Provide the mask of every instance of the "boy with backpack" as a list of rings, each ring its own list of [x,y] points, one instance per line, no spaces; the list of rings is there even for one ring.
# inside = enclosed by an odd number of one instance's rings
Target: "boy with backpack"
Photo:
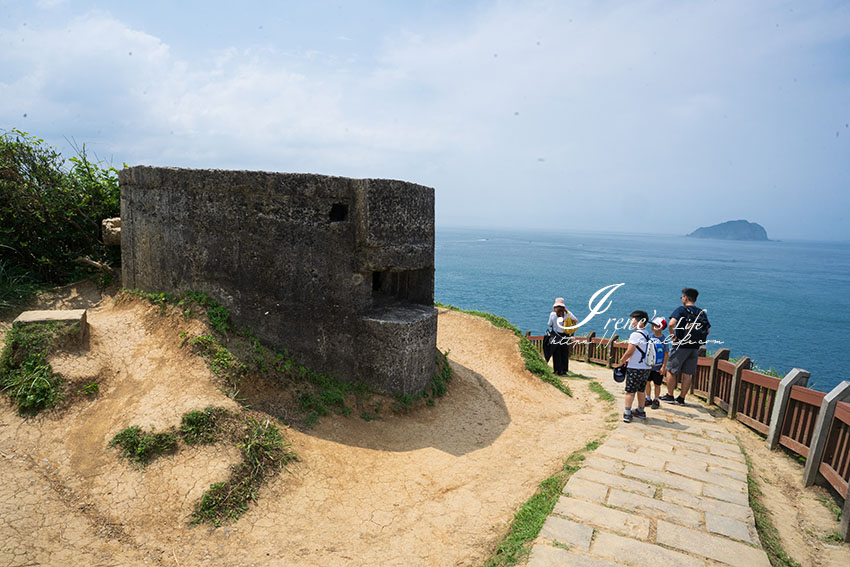
[[[661,386],[666,371],[666,367],[669,355],[669,346],[663,334],[663,330],[667,327],[667,321],[662,317],[655,317],[651,322],[651,327],[653,332],[646,353],[646,362],[651,366],[646,388],[646,404],[653,409],[659,409],[660,405],[659,401]],[[651,395],[651,391],[653,383],[655,388],[655,398],[653,399]]]
[[[705,311],[694,306],[698,296],[698,290],[691,288],[683,288],[681,298],[682,306],[678,307],[670,316],[669,326],[671,330],[671,352],[667,366],[667,383],[668,393],[659,399],[666,402],[674,402],[680,405],[685,405],[685,397],[690,389],[692,376],[696,371],[700,347],[706,344],[708,335],[710,331],[710,324]],[[677,381],[676,375],[681,373],[681,392],[678,398],[673,396]]]
[[[630,324],[629,328],[633,330],[629,337],[627,349],[620,361],[618,366],[626,366],[625,409],[623,418],[624,422],[631,422],[633,416],[644,419],[646,415],[644,410],[646,381],[649,373],[649,365],[645,362],[647,349],[649,342],[649,336],[645,331],[648,315],[644,310],[635,310],[630,315]],[[638,407],[632,410],[632,405],[637,395],[638,401]]]

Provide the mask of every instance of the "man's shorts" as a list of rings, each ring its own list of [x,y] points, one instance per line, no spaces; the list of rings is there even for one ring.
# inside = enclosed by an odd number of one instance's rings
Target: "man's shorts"
[[[625,391],[627,393],[635,393],[644,391],[646,386],[647,380],[649,373],[649,369],[641,369],[627,368]]]
[[[675,374],[680,372],[685,374],[692,375],[696,372],[699,353],[699,348],[676,348],[670,354],[668,359],[667,368],[668,372]]]
[[[650,370],[648,381],[650,381],[659,386],[663,384],[663,378],[662,374],[658,371]]]

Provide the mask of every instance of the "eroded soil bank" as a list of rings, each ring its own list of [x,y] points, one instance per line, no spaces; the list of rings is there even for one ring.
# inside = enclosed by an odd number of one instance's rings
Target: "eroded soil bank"
[[[478,318],[454,312],[440,312],[437,346],[449,354],[455,377],[446,396],[432,406],[368,423],[356,416],[324,418],[317,428],[304,432],[286,428],[285,434],[300,459],[260,490],[258,500],[238,522],[218,528],[188,525],[191,513],[209,484],[227,479],[228,468],[239,460],[238,448],[226,445],[187,449],[155,460],[143,470],[130,467],[108,443],[116,432],[132,424],[159,430],[178,425],[184,412],[209,406],[237,408],[200,358],[180,346],[180,333],[199,323],[161,318],[157,308],[140,301],[117,304],[107,297],[89,312],[91,335],[88,348],[54,358],[54,368],[73,381],[97,377],[101,389],[95,398],[82,398],[31,420],[21,419],[7,403],[0,404],[0,469],[4,478],[0,500],[0,563],[7,565],[300,565],[481,565],[503,536],[516,509],[534,493],[538,483],[559,468],[566,456],[605,432],[608,409],[581,381],[571,381],[572,399],[525,371],[513,335]],[[73,307],[98,298],[90,292],[62,295],[53,305]]]

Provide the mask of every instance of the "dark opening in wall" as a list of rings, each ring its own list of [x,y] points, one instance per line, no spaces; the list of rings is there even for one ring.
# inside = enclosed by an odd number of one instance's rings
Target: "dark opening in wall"
[[[331,208],[330,212],[329,217],[330,222],[341,222],[347,220],[348,210],[348,205],[341,203],[334,203]]]
[[[421,269],[417,270],[388,270],[372,273],[372,295],[377,299],[382,298],[393,298],[414,303],[429,304],[433,301],[433,271],[429,269]]]

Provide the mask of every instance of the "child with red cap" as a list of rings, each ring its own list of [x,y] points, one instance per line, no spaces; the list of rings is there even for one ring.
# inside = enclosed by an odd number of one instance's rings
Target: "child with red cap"
[[[656,352],[655,358],[656,362],[650,369],[649,378],[646,384],[646,405],[654,409],[659,409],[660,404],[659,400],[662,382],[666,371],[666,367],[669,355],[669,345],[663,333],[667,326],[666,320],[662,317],[655,317],[651,322],[651,326],[653,333],[647,345],[647,349],[654,348]],[[650,392],[654,383],[655,396],[653,399]]]

